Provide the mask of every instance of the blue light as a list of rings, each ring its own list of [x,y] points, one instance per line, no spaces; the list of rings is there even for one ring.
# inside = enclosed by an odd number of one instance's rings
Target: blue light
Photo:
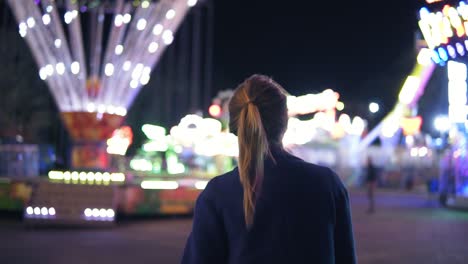
[[[467,185],[463,187],[462,186],[461,194],[466,197],[468,197],[468,185]]]
[[[440,62],[440,58],[438,53],[436,53],[438,52],[434,50],[432,53],[432,60],[437,64],[441,63]]]
[[[443,47],[439,47],[438,50],[439,55],[442,60],[444,61],[448,61],[448,57],[447,53]]]
[[[447,48],[448,52],[451,58],[452,56],[453,60],[456,56],[456,53],[454,48],[452,47],[454,46],[448,45]]]
[[[458,53],[462,56],[466,55],[465,54],[465,50],[462,44],[460,43],[456,43],[456,48]]]
[[[420,18],[424,18],[422,17],[429,15],[430,12],[429,11],[426,7],[422,7],[424,8],[421,8],[419,12]]]

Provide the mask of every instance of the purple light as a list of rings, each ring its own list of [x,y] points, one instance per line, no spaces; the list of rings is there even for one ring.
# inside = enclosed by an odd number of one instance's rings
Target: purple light
[[[40,0],[35,0],[36,5],[40,4]]]
[[[81,8],[80,6],[80,11],[82,12],[86,12],[88,8],[86,6],[82,6]]]

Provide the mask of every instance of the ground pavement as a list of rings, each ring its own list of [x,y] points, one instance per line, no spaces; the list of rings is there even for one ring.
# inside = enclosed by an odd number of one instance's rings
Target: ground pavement
[[[120,222],[115,228],[97,229],[44,228],[26,229],[19,220],[2,218],[0,222],[0,264],[19,263],[78,264],[91,263],[101,263],[124,264],[136,263],[141,264],[150,263],[162,264],[178,263],[185,241],[191,226],[191,218],[164,218],[127,221]],[[399,193],[378,193],[376,214],[366,214],[366,199],[362,192],[353,191],[351,195],[356,244],[359,263],[366,264],[376,263],[381,264],[393,263],[404,264],[409,263],[442,264],[468,264],[468,212],[454,211],[438,207],[435,201],[429,200],[425,196]]]

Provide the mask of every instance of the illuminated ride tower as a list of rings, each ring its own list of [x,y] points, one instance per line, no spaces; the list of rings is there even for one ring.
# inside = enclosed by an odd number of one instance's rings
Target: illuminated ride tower
[[[441,201],[445,204],[456,207],[468,207],[468,176],[467,135],[468,124],[467,117],[468,113],[467,98],[467,73],[466,56],[468,52],[468,3],[464,1],[427,0],[427,6],[419,10],[418,23],[426,43],[427,47],[421,48],[417,58],[417,64],[406,80],[399,95],[397,105],[361,142],[360,147],[361,151],[368,147],[377,137],[381,138],[385,146],[394,146],[397,142],[398,133],[402,127],[402,121],[411,116],[411,112],[424,92],[425,87],[436,65],[447,66],[448,82],[448,97],[449,101],[447,127],[451,144],[450,150],[442,161],[440,185]]]
[[[159,60],[166,47],[172,43],[174,34],[190,8],[196,4],[197,0],[169,0],[151,1],[147,0],[130,2],[122,0],[112,1],[95,1],[86,6],[75,0],[54,1],[50,0],[23,1],[9,0],[9,4],[19,25],[19,33],[26,41],[38,66],[40,79],[46,81],[60,112],[63,121],[73,141],[72,158],[72,168],[105,169],[110,164],[106,149],[106,141],[122,123],[130,106],[141,88],[149,82],[151,72]]]

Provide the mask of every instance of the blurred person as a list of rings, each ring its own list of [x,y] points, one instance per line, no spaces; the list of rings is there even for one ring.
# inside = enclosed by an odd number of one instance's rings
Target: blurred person
[[[229,103],[230,130],[238,136],[239,146],[239,156],[238,167],[230,172],[212,179],[198,198],[195,208],[192,231],[187,241],[182,259],[182,264],[265,263],[356,263],[356,259],[349,203],[347,190],[337,175],[328,168],[310,164],[286,152],[282,145],[282,138],[287,127],[288,115],[286,100],[286,93],[280,85],[268,77],[261,75],[253,75],[237,87]]]
[[[367,212],[370,213],[374,213],[375,211],[375,190],[377,182],[377,172],[376,168],[373,163],[371,158],[369,156],[367,160],[366,177],[367,193],[369,204],[369,206]]]

